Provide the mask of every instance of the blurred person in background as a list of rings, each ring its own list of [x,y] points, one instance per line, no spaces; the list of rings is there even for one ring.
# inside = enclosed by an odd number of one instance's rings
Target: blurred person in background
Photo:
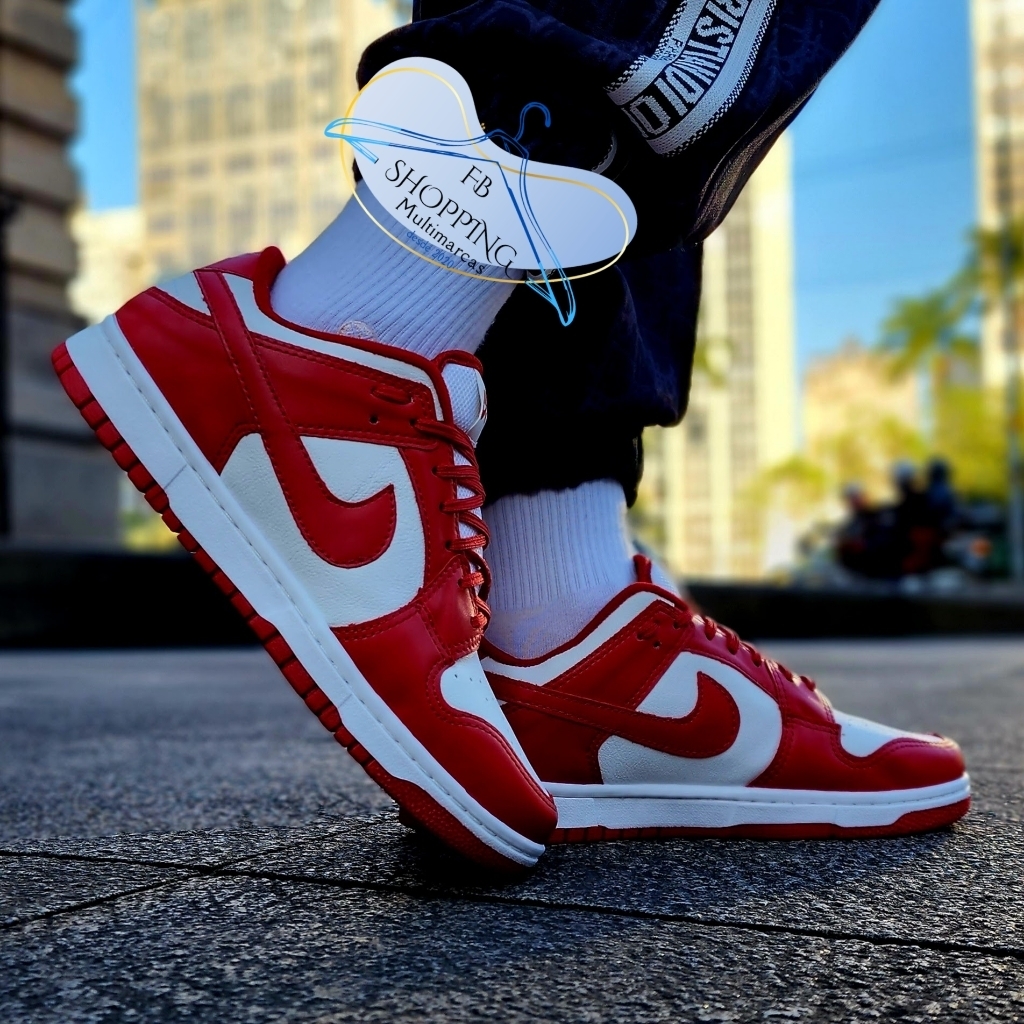
[[[926,469],[926,478],[925,495],[930,520],[946,537],[956,528],[958,517],[958,503],[952,484],[952,469],[948,462],[940,457],[934,457],[929,462]]]
[[[836,558],[840,565],[852,572],[870,578],[889,578],[892,571],[892,559],[891,554],[894,517],[890,509],[874,507],[869,501],[862,485],[853,482],[844,488],[843,495],[848,515],[839,528],[835,538]]]

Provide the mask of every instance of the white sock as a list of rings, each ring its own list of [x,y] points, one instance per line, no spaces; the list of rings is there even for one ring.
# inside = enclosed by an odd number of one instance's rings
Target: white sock
[[[488,601],[493,612],[486,637],[499,648],[519,658],[539,657],[574,637],[617,593],[635,581],[634,549],[626,529],[626,506],[621,485],[609,480],[587,482],[573,489],[502,497],[483,510],[492,540],[485,553],[492,570],[493,584]]]
[[[475,352],[493,319],[516,285],[485,281],[446,270],[418,257],[387,237],[353,198],[319,237],[283,268],[274,284],[271,299],[274,310],[285,319],[316,330],[367,337],[431,358],[452,348]],[[378,221],[404,241],[407,230],[378,204],[363,181],[358,186],[358,196]]]

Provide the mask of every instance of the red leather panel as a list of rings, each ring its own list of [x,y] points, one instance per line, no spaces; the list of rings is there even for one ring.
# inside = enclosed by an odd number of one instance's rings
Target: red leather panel
[[[254,417],[231,360],[209,317],[177,302],[156,289],[150,289],[131,300],[117,312],[116,318],[127,340],[204,455],[219,473],[241,437],[256,430]]]
[[[712,677],[703,672],[697,672],[697,698],[694,708],[686,716],[674,717],[645,713],[579,695],[564,693],[547,686],[538,686],[495,675],[490,676],[495,695],[508,704],[533,710],[563,720],[595,728],[638,744],[678,757],[705,758],[717,756],[730,748],[738,735],[740,724],[739,710],[730,693]]]
[[[784,729],[779,749],[771,765],[751,785],[770,788],[811,788],[829,791],[883,791],[936,785],[959,778],[966,769],[958,746],[950,740],[933,743],[907,738],[893,740],[868,757],[862,758],[850,754],[841,746],[839,725],[835,723],[828,703],[817,689],[799,677],[792,681],[786,680],[777,667],[772,670],[778,677],[776,697],[782,711]]]
[[[233,349],[224,342],[210,318],[153,289],[130,301],[117,315],[124,334],[198,446],[219,473],[240,439],[249,433],[260,431],[294,514],[314,552],[335,565],[359,565],[377,558],[389,545],[395,524],[394,494],[390,488],[362,503],[345,503],[329,492],[312,465],[298,435],[347,438],[411,448],[407,461],[427,531],[427,578],[437,573],[449,557],[444,544],[458,535],[453,516],[436,514],[440,502],[455,499],[454,485],[430,472],[435,464],[452,462],[451,449],[417,432],[414,420],[435,417],[432,395],[426,386],[294,345],[246,333],[233,299],[219,275],[202,272],[208,287],[207,301],[233,340]],[[246,382],[238,371],[245,362]]]
[[[867,758],[854,757],[844,750],[840,741],[840,727],[833,722],[810,722],[800,717],[784,718],[785,728],[779,751],[770,767],[750,785],[755,787],[860,792],[919,788],[953,781],[963,776],[965,765],[959,747],[949,739],[934,743],[907,738],[892,740]]]
[[[457,585],[464,572],[460,559],[452,559],[447,569],[413,604],[389,617],[333,631],[368,681],[426,748],[459,781],[478,802],[521,834],[543,843],[557,823],[552,800],[520,763],[503,736],[484,720],[450,707],[440,694],[440,676],[446,668],[478,647],[479,633],[470,622],[474,609],[468,592]]]
[[[554,692],[582,697],[634,710],[650,692],[681,649],[692,627],[683,625],[683,615],[665,602],[655,602],[589,657],[543,688]],[[558,717],[518,705],[506,706],[506,714],[535,769],[545,781],[581,784],[602,782],[597,751],[613,731]],[[714,738],[717,744],[723,738],[716,733]]]
[[[378,559],[390,545],[396,525],[397,509],[393,485],[389,485],[376,494],[358,502],[343,501],[330,491],[317,471],[296,427],[287,417],[270,372],[253,343],[227,284],[218,272],[200,271],[196,275],[219,332],[244,388],[269,457],[294,519],[307,543],[320,558],[336,566],[353,567],[367,564]]]
[[[208,269],[234,274],[251,279],[266,279],[272,282],[285,264],[285,258],[277,247],[269,247],[263,251],[237,255],[212,264]]]

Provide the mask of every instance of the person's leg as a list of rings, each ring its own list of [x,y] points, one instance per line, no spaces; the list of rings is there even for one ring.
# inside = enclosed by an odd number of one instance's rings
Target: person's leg
[[[462,5],[458,0],[420,0],[414,24],[378,41],[363,58],[360,81],[397,58],[427,55],[449,63],[467,77],[485,124],[515,133],[523,103],[539,100],[552,109],[550,132],[529,121],[525,141],[535,159],[603,170],[630,194],[638,210],[639,232],[617,267],[577,281],[578,319],[565,329],[537,296],[519,288],[499,312],[480,350],[492,411],[477,453],[491,504],[483,510],[493,532],[494,612],[482,649],[484,668],[527,755],[557,801],[561,839],[689,831],[777,835],[882,835],[934,828],[962,817],[970,798],[959,748],[940,737],[903,734],[837,713],[806,678],[788,672],[657,584],[645,558],[627,576],[628,540],[622,529],[624,503],[634,495],[641,468],[640,434],[646,425],[675,422],[685,410],[694,337],[700,242],[721,222],[756,166],[872,12],[877,0],[718,0],[711,2],[510,0]],[[603,594],[608,601],[585,621]]]
[[[491,472],[486,484],[497,498],[484,513],[492,540],[487,553],[494,581],[489,595],[491,640],[522,657],[542,654],[573,636],[613,595],[634,580],[633,549],[626,524],[626,488],[634,493],[639,474],[639,445],[618,425],[623,411],[604,401],[585,414],[578,409],[583,395],[608,393],[613,378],[626,379],[644,344],[638,329],[618,331],[602,353],[599,326],[627,290],[626,275],[615,272],[615,283],[583,288],[584,309],[571,329],[562,328],[537,296],[522,290],[517,298],[538,321],[529,344],[504,344],[500,325],[481,354],[497,420],[481,439],[482,464]],[[280,271],[270,296],[277,314],[313,329],[367,337],[430,357],[454,346],[473,353],[516,286],[478,281],[437,267],[394,243],[354,200],[311,245]],[[670,258],[678,285],[652,291],[647,300],[662,304],[658,317],[675,316],[675,360],[660,381],[634,379],[634,419],[661,396],[660,420],[676,418],[682,398],[674,382],[686,376],[696,313],[699,249],[643,262],[642,275],[657,273]],[[449,381],[457,423],[466,426],[477,419],[479,404],[476,390],[459,390]],[[378,221],[400,238],[402,230],[361,183],[358,196]],[[533,391],[536,405],[520,400],[525,389]],[[672,590],[670,578],[660,573],[658,582]],[[519,317],[512,316],[512,329],[519,331]]]
[[[546,317],[534,295],[518,292],[499,314],[480,352],[492,410],[478,450],[488,502],[483,514],[492,534],[488,556],[494,568],[490,641],[519,657],[536,657],[572,638],[613,596],[634,580],[633,546],[626,523],[627,501],[633,501],[643,465],[638,423],[675,421],[685,408],[694,339],[700,276],[700,246],[685,246],[665,255],[623,261],[613,271],[577,282],[579,313],[569,329]],[[676,586],[658,569],[656,581],[671,591]]]
[[[551,129],[528,118],[524,140],[533,158],[601,170],[628,191],[638,211],[638,235],[616,268],[575,282],[578,313],[571,328],[563,328],[542,300],[522,288],[501,308],[480,351],[490,404],[489,422],[478,449],[496,570],[491,631],[521,653],[562,642],[600,593],[609,598],[630,572],[622,529],[622,499],[633,501],[641,470],[641,432],[646,425],[677,423],[686,410],[700,282],[700,241],[719,224],[755,167],[868,17],[878,0],[819,0],[814,5],[814,42],[805,39],[808,11],[757,0],[734,0],[707,13],[700,38],[689,41],[691,5],[611,0],[583,6],[552,0],[516,0],[466,5],[418,0],[413,23],[370,46],[360,65],[360,83],[394,59],[426,55],[452,64],[468,80],[484,124],[516,133],[523,104],[539,100],[551,108]],[[669,107],[667,99],[706,54],[711,36],[717,48],[694,90],[708,95]],[[554,508],[563,509],[557,564],[522,555],[526,548],[551,549]],[[691,60],[659,89],[653,79],[675,67],[650,57],[656,52]],[[544,625],[529,644],[518,646],[530,620]],[[607,480],[621,484],[620,500],[608,501]]]

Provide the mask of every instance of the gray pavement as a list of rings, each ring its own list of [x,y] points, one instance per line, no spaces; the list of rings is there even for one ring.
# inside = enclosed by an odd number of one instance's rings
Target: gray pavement
[[[954,829],[919,838],[853,842],[635,842],[552,848],[535,871],[516,881],[497,881],[399,824],[392,806],[305,710],[262,651],[0,654],[0,1021],[238,1021],[1015,1021],[1024,1019],[1024,639],[766,644],[790,667],[815,676],[838,707],[904,727],[948,732],[962,741],[975,784],[975,806]]]

